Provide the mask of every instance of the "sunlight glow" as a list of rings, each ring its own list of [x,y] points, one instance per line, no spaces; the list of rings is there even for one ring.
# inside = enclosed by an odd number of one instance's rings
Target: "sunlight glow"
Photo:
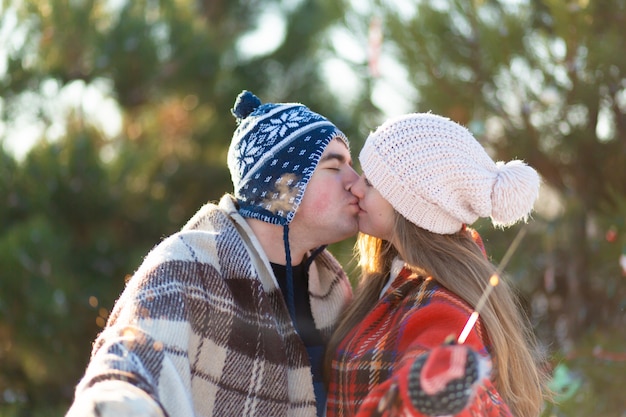
[[[26,94],[22,97],[21,104],[22,109],[16,116],[11,123],[1,127],[4,149],[13,154],[18,160],[23,158],[30,149],[40,140],[44,138],[51,141],[57,140],[66,134],[66,122],[69,115],[73,113],[102,132],[109,138],[114,137],[120,133],[122,125],[122,117],[118,104],[110,94],[111,87],[107,81],[100,79],[88,85],[81,81],[74,81],[61,88],[59,83],[55,80],[44,81],[38,94]],[[39,110],[44,114],[48,122],[41,118]]]

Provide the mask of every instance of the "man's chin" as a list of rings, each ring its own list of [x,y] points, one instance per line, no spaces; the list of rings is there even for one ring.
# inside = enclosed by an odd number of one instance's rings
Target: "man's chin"
[[[334,244],[335,243],[351,238],[355,236],[359,233],[358,223],[355,223],[355,226],[350,230],[346,230],[342,237],[335,240]]]

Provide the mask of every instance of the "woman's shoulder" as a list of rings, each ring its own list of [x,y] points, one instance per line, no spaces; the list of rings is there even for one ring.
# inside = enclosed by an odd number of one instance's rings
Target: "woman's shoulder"
[[[421,276],[413,272],[406,267],[401,270],[392,286],[400,293],[406,303],[414,304],[414,307],[423,308],[427,307],[430,309],[438,307],[445,306],[459,311],[459,314],[469,315],[473,310],[471,306],[461,297],[457,294],[449,290],[433,278]]]
[[[436,305],[448,305],[452,308],[459,310],[463,314],[470,314],[473,310],[469,303],[468,303],[461,297],[457,294],[449,290],[434,279],[431,279],[426,281],[427,289],[427,295],[429,299],[429,304]]]

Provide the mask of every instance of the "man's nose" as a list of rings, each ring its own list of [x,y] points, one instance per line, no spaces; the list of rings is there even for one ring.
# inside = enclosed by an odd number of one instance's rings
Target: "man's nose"
[[[360,177],[356,171],[351,167],[348,171],[346,183],[346,190],[350,191],[353,185],[357,182]]]

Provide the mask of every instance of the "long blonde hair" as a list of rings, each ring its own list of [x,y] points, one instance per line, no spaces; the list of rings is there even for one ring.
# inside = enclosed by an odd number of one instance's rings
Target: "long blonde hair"
[[[325,361],[326,373],[330,368],[330,363],[339,343],[355,325],[361,321],[378,300],[380,292],[389,277],[392,260],[397,256],[404,260],[414,271],[423,276],[429,276],[474,307],[497,268],[483,255],[480,248],[467,231],[446,235],[431,233],[415,225],[397,213],[394,228],[394,245],[387,241],[364,234],[359,235],[355,248],[360,257],[361,276],[355,292],[355,299],[347,309],[328,345]],[[535,417],[540,414],[544,399],[548,396],[547,377],[540,365],[542,358],[534,335],[517,297],[505,278],[498,283],[481,312],[481,319],[489,338],[493,364],[492,378],[499,392],[516,417]]]

